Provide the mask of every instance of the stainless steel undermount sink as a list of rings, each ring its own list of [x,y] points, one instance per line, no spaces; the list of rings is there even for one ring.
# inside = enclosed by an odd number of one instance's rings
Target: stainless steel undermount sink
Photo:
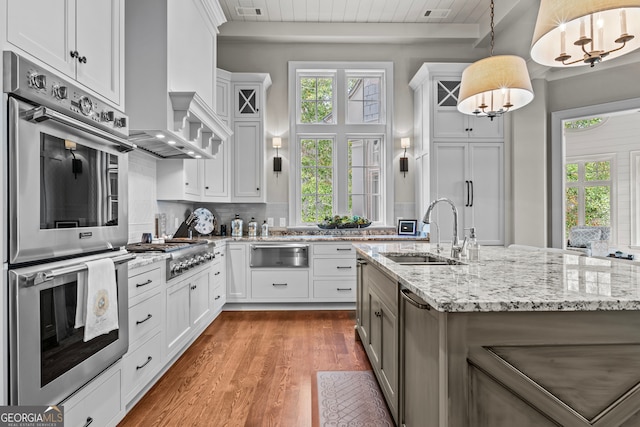
[[[398,255],[381,253],[384,257],[397,264],[402,265],[416,266],[423,265],[427,266],[448,265],[461,265],[462,263],[456,260],[448,259],[426,254],[415,254]]]

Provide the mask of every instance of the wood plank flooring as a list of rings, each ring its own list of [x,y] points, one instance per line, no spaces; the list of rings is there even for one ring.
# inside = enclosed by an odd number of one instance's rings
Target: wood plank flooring
[[[316,382],[316,371],[335,370],[367,370],[371,368],[361,343],[355,340],[355,311],[288,311],[246,312],[223,312],[126,416],[119,427],[148,426],[245,426],[249,427],[268,426],[300,427],[317,425]]]

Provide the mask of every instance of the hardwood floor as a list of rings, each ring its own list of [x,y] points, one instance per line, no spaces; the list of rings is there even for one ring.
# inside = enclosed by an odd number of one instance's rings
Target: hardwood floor
[[[317,407],[314,399],[317,371],[342,370],[367,370],[371,368],[361,343],[355,340],[355,311],[286,311],[246,312],[223,312],[131,411],[119,425],[120,427],[143,426],[269,426],[300,427],[317,425]]]

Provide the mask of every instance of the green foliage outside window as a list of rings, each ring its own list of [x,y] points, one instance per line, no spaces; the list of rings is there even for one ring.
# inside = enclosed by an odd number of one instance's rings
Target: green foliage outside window
[[[574,120],[575,121],[565,121],[564,123],[565,129],[584,129],[597,124],[601,123],[603,119],[600,117],[594,117],[594,118]]]
[[[302,77],[300,80],[300,92],[301,100],[300,123],[314,123],[333,122],[332,118],[333,96],[333,79],[329,77]]]
[[[315,223],[319,222],[326,216],[332,215],[333,197],[333,170],[332,166],[333,158],[333,140],[327,139],[304,139],[300,141],[301,163],[301,218],[304,223]]]
[[[571,185],[566,188],[565,197],[565,230],[568,236],[571,227],[578,225],[597,226],[611,226],[611,187],[609,183],[611,179],[611,163],[607,161],[595,161],[597,162],[571,163],[566,165],[565,178],[568,184],[574,183],[578,186]],[[595,185],[595,182],[607,181],[606,185]],[[585,219],[581,225],[580,216],[581,211]],[[579,187],[583,188],[583,196],[580,195]],[[583,165],[582,170],[579,165]]]

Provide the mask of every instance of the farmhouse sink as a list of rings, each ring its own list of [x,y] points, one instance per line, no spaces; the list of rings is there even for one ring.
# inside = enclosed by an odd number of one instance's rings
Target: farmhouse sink
[[[381,253],[384,257],[397,264],[402,265],[416,265],[414,266],[423,265],[429,266],[444,265],[461,265],[462,263],[458,261],[427,254],[404,254],[402,255]]]

